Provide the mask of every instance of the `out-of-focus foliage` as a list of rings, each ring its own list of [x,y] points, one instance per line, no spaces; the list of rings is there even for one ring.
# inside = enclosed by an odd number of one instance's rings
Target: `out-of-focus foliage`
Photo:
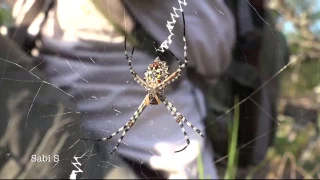
[[[4,4],[3,3],[2,5],[0,1],[0,27],[2,25],[8,26],[6,25],[10,25],[11,22],[12,24],[12,18],[10,9]]]
[[[269,9],[273,9],[272,14],[278,20],[278,28],[285,33],[287,39],[291,50],[291,55],[290,60],[294,62],[291,66],[284,71],[282,76],[280,105],[279,110],[282,112],[278,119],[282,122],[277,132],[274,146],[269,150],[267,158],[258,166],[252,167],[251,172],[245,172],[247,179],[256,178],[320,178],[320,138],[319,134],[320,124],[320,43],[320,1],[316,0],[268,0]],[[291,109],[287,107],[287,111],[296,112],[296,117],[291,116],[287,116],[285,112],[281,110],[281,103],[291,104]],[[300,108],[293,108],[292,104],[296,105]]]
[[[270,0],[268,4],[269,8],[273,10],[273,15],[277,17],[280,30],[281,30],[285,33],[290,46],[292,55],[290,60],[294,62],[292,68],[289,68],[288,75],[290,72],[291,79],[285,79],[285,89],[292,89],[295,91],[294,96],[298,95],[297,92],[303,93],[301,92],[314,91],[319,97],[320,93],[316,90],[320,88],[320,72],[319,68],[320,58],[320,2],[317,0],[308,0],[304,1],[294,0]]]
[[[320,56],[320,34],[319,36],[320,28],[320,3],[316,0],[308,0],[304,1],[294,0],[270,0],[268,4],[270,8],[274,10],[273,15],[278,17],[278,21],[280,25],[279,28],[283,30],[287,30],[289,31],[284,31],[292,48],[292,52],[294,53],[293,60],[309,60],[311,59],[318,60]],[[285,25],[286,27],[290,26],[290,28],[284,29]]]

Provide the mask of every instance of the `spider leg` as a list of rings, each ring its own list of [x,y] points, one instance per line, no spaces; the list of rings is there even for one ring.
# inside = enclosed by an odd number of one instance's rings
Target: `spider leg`
[[[186,123],[189,126],[201,136],[204,137],[204,136],[199,129],[194,126],[185,119],[178,110],[174,107],[172,103],[168,101],[168,99],[164,97],[162,101],[163,103],[170,112],[175,118],[177,122],[178,122],[186,140],[187,144],[185,147],[178,151],[174,151],[176,152],[180,152],[187,148],[187,147],[190,143],[190,141],[184,128],[182,122]]]
[[[156,86],[160,89],[163,89],[169,85],[170,84],[177,80],[178,80],[181,75],[181,69],[179,69],[174,72],[161,83]]]
[[[186,36],[185,21],[184,12],[182,12],[183,22],[183,29],[184,29],[183,33],[184,49],[184,63],[179,66],[182,70],[184,68],[186,67],[188,62],[187,53],[187,47]]]
[[[184,60],[183,64],[170,50],[169,53],[179,62],[179,66],[178,69],[174,72],[161,83],[157,86],[161,89],[162,88],[164,88],[173,82],[179,79],[180,78],[182,69],[184,69],[187,65],[188,61],[187,54],[187,45],[186,38],[185,21],[184,12],[182,12],[183,24],[183,32],[184,50]]]
[[[126,125],[132,120],[129,120],[125,125],[120,128],[115,132],[109,136],[104,138],[97,139],[93,139],[81,138],[81,140],[85,140],[97,142],[98,141],[104,141],[110,139],[119,133],[124,129],[128,126]]]
[[[190,141],[184,128],[183,124],[181,120],[181,118],[177,117],[175,117],[176,121],[176,123],[177,121],[184,135],[185,141],[186,139],[187,145],[186,146],[179,150],[175,151],[175,153],[180,152],[186,149],[190,143]]]
[[[129,132],[130,127],[129,127],[127,128],[126,128],[124,132],[123,132],[116,145],[113,150],[108,153],[112,154],[116,151],[124,137],[127,132],[128,130]]]
[[[110,139],[121,132],[123,129],[124,131],[118,141],[115,147],[110,153],[110,154],[114,153],[120,144],[125,135],[134,124],[141,114],[148,104],[145,103],[145,102],[148,97],[148,95],[147,95],[144,100],[140,105],[137,110],[138,111],[135,111],[133,115],[130,119],[124,126],[120,128],[115,132],[109,136],[104,138],[98,139],[91,140],[93,139],[80,138],[83,140],[88,140],[96,142],[97,141],[104,141]]]
[[[131,121],[128,121],[126,125],[127,125],[127,126],[122,134],[113,150],[109,153],[112,154],[116,151],[119,146],[125,135],[135,123],[136,121],[139,117],[143,111],[146,107],[147,106],[145,102],[145,100],[139,105],[138,109],[133,115],[130,120]],[[148,96],[148,95],[147,95],[145,99],[149,97]]]
[[[127,59],[131,75],[136,82],[146,89],[148,89],[148,86],[146,82],[141,78],[139,76],[133,68],[132,66],[132,62],[131,62],[135,47],[134,45],[130,56],[129,58],[126,48],[127,34],[125,36],[125,58]]]
[[[180,117],[183,122],[185,123],[195,131],[201,136],[204,137],[204,136],[201,131],[189,122],[186,120],[187,119],[183,117],[179,111],[178,113],[178,110],[174,107],[172,103],[167,100],[169,99],[164,98],[163,102],[167,108],[171,113],[172,114],[176,114],[174,115]]]

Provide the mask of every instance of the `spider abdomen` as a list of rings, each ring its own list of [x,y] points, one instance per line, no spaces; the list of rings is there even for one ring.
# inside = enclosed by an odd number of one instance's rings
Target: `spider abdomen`
[[[155,84],[159,84],[165,80],[168,76],[169,75],[168,68],[168,67],[165,61],[162,61],[157,57],[154,61],[153,63],[149,64],[147,71],[145,73],[145,78],[144,78],[147,83],[151,85]]]

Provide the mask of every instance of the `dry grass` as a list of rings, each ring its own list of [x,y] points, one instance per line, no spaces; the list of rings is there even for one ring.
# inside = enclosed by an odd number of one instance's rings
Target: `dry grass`
[[[50,155],[52,156],[58,154],[69,135],[66,131],[59,136],[55,133],[67,124],[72,123],[71,119],[58,116],[54,119],[52,125],[43,137],[40,137],[39,129],[34,129],[32,134],[30,134],[30,140],[26,147],[24,145],[20,140],[23,135],[21,132],[21,127],[25,114],[20,112],[19,107],[21,104],[31,93],[27,90],[23,90],[18,94],[13,95],[7,99],[7,109],[9,113],[8,126],[7,130],[0,140],[0,157],[6,159],[6,163],[1,166],[0,173],[1,178],[9,179],[16,178],[23,179],[27,178],[42,179],[53,177],[57,173],[55,169],[54,170],[55,162],[45,163],[36,163],[31,161],[31,154],[42,155]],[[60,114],[64,111],[61,106],[56,113]]]

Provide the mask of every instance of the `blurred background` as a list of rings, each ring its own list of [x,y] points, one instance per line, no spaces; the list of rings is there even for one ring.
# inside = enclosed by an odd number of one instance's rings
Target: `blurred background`
[[[257,73],[260,81],[252,86],[247,79],[241,84],[241,79],[237,80],[237,85],[233,82],[234,90],[238,95],[231,99],[232,103],[222,109],[217,103],[223,103],[219,93],[227,83],[221,79],[207,95],[209,106],[209,115],[205,122],[213,144],[225,143],[220,147],[214,146],[217,154],[213,161],[216,165],[221,178],[297,178],[320,179],[320,77],[320,0],[265,0],[263,12],[269,13],[270,17],[263,14],[258,1],[250,1],[251,12],[256,20],[257,31],[247,39],[243,37],[237,39],[236,46],[242,47],[251,45],[255,47],[254,43],[260,43],[264,49],[259,51],[258,55],[254,56],[249,48],[240,53],[247,54],[246,59],[250,60],[250,56],[267,58],[261,62],[250,62],[253,73]],[[79,139],[81,132],[73,130],[81,128],[81,123],[76,120],[84,117],[75,110],[74,105],[66,94],[41,82],[40,79],[46,80],[44,75],[35,65],[26,55],[31,50],[26,47],[10,41],[2,37],[0,43],[0,76],[4,77],[0,81],[0,178],[66,178],[74,168],[72,164],[74,154],[79,150],[86,147],[79,143],[75,144]],[[10,33],[8,29],[12,24],[11,10],[5,1],[0,1],[0,30],[3,35]],[[35,153],[54,154],[60,153],[60,163],[30,163],[30,156]],[[271,125],[263,131],[250,135],[254,131],[262,127],[254,123],[259,115],[245,112],[244,106],[249,107],[249,111],[255,112],[255,108],[267,115]],[[270,110],[265,110],[264,103],[258,96],[264,97],[262,91],[269,92]],[[229,66],[230,70],[235,70],[236,64]],[[253,37],[262,37],[257,42]],[[199,167],[201,170],[201,158],[199,158]],[[248,79],[254,79],[252,73]],[[268,143],[259,145],[259,141]],[[273,58],[280,61],[269,61]],[[248,43],[253,38],[252,44]],[[16,60],[11,63],[11,58]],[[282,35],[285,40],[281,41]],[[223,136],[222,131],[226,132]],[[39,87],[41,83],[41,92]]]

